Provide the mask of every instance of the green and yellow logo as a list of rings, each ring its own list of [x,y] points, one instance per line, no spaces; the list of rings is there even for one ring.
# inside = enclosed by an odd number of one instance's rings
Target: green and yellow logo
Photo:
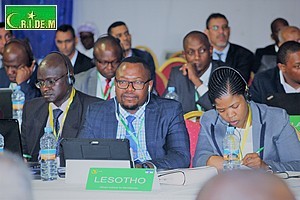
[[[8,30],[56,30],[57,28],[57,6],[55,5],[25,5],[27,6],[21,5],[23,6],[17,5],[19,6],[13,5],[6,5],[5,8],[5,29]]]

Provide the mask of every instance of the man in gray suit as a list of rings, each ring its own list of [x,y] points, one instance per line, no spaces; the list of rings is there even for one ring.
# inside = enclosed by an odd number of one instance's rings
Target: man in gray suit
[[[53,132],[58,142],[63,138],[72,138],[77,137],[80,128],[82,124],[85,113],[89,104],[93,102],[102,101],[100,99],[86,95],[76,90],[72,87],[74,80],[74,74],[72,65],[68,57],[61,53],[57,52],[53,52],[46,56],[45,58],[41,63],[38,69],[37,80],[36,86],[40,89],[43,97],[33,99],[30,101],[25,102],[22,119],[22,140],[23,152],[31,157],[31,161],[38,161],[38,157],[40,148],[40,139],[44,133],[44,127],[49,126],[53,128]],[[57,117],[55,113],[59,113]],[[61,151],[59,155],[63,155]],[[61,163],[63,160],[61,156]]]
[[[207,95],[208,88],[207,87],[208,82],[211,72],[222,62],[213,61],[211,57],[212,53],[212,48],[206,35],[199,31],[191,31],[184,37],[183,44],[183,53],[184,57],[187,61],[187,64],[180,66],[172,68],[169,79],[167,87],[175,87],[175,92],[179,95],[179,100],[182,104],[183,109],[184,113],[195,110],[207,110],[212,108],[212,106]]]
[[[85,72],[75,75],[76,80],[75,84],[75,88],[84,93],[94,96],[99,97],[105,100],[115,97],[115,92],[114,80],[116,69],[123,57],[123,52],[118,40],[111,36],[105,36],[100,38],[95,42],[94,49],[94,62],[96,67],[89,70]]]

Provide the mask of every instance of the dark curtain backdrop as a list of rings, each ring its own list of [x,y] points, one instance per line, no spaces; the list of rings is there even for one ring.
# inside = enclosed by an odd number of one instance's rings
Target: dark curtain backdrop
[[[57,49],[54,41],[55,35],[55,31],[49,30],[38,30],[34,31],[30,30],[17,30],[19,31],[12,31],[16,38],[25,39],[23,38],[28,38],[32,46],[33,51],[34,55],[37,60],[43,58],[50,52]],[[57,5],[57,27],[62,24],[72,24],[73,2],[73,0],[2,0],[2,19],[5,20],[5,5]]]

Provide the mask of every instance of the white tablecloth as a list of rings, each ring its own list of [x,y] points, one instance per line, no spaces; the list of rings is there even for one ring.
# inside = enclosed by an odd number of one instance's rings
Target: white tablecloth
[[[196,197],[201,185],[176,186],[172,185],[161,185],[161,189],[158,191],[145,192],[113,191],[88,191],[82,186],[66,184],[64,180],[60,180],[45,182],[38,180],[33,180],[33,188],[35,200],[51,200],[55,199],[64,200],[76,200],[111,199],[123,199],[121,200],[130,199],[135,199],[139,200],[152,199],[150,200],[159,199],[175,200],[177,199],[194,200]],[[286,181],[291,189],[295,195],[297,200],[300,200],[300,179],[288,179]]]

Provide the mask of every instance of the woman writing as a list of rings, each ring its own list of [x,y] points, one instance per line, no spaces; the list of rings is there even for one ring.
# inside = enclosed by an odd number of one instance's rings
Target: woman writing
[[[227,126],[231,126],[235,127],[234,134],[239,137],[240,145],[240,155],[241,163],[246,166],[252,168],[259,168],[276,171],[300,171],[300,143],[298,139],[294,128],[290,125],[289,118],[285,110],[253,102],[249,98],[247,83],[237,71],[229,67],[220,67],[212,73],[208,86],[208,95],[213,104],[215,109],[205,112],[201,119],[201,129],[195,155],[193,162],[194,166],[213,166],[219,169],[223,169],[223,138],[225,137]]]

